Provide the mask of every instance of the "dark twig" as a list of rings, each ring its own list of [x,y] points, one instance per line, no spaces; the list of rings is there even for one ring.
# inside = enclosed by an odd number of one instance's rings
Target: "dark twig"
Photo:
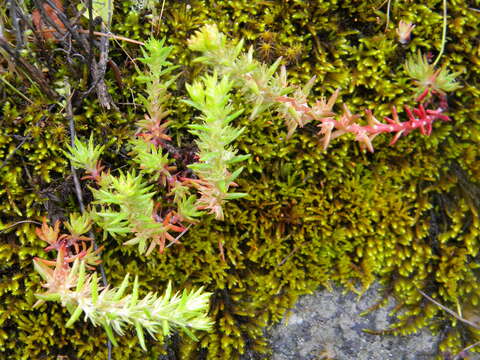
[[[30,139],[30,137],[25,137],[17,146],[5,159],[0,166],[0,169],[2,169],[7,163],[10,159],[15,153],[15,152],[19,150],[28,139]]]
[[[89,40],[89,44],[88,65],[88,69],[90,69],[92,65],[93,57],[93,40],[94,42],[93,33],[93,17],[92,0],[88,0],[88,24]]]
[[[293,250],[283,259],[278,263],[274,269],[275,270],[279,267],[286,263],[287,260],[293,256],[304,243],[303,242],[296,246],[295,246]],[[284,241],[291,237],[291,235],[288,235],[284,240]]]
[[[464,356],[461,356],[467,353],[470,350],[479,345],[480,345],[480,341],[479,341],[472,344],[470,345],[461,350],[458,354],[453,357],[453,360],[457,360],[464,359]]]
[[[50,88],[48,83],[42,72],[28,62],[20,56],[14,50],[3,37],[0,37],[0,47],[4,49],[8,55],[12,58],[13,62],[18,66],[34,81],[38,84],[40,88],[48,97],[53,98],[58,98],[56,92]]]
[[[23,36],[23,34],[20,23],[19,14],[21,11],[18,7],[16,1],[17,0],[10,0],[10,16],[12,20],[12,24],[15,30],[16,42],[16,52],[17,52],[22,48],[24,47]]]
[[[102,79],[104,78],[109,57],[109,37],[100,37],[100,55],[98,63],[98,72],[97,76]],[[101,30],[103,33],[110,32],[111,16],[113,11],[112,6],[112,0],[107,0],[108,4],[108,12],[107,10],[108,18],[102,20]],[[106,100],[110,100],[107,102],[111,103],[114,109],[118,110],[117,106],[116,106],[108,93],[104,82],[102,80],[102,84],[99,84],[99,88],[101,88],[103,83],[104,88],[103,94]]]
[[[29,220],[23,220],[14,223],[1,230],[0,233],[2,233],[6,231],[11,228],[23,223],[31,223],[39,225],[41,225],[43,224],[37,221]]]
[[[104,80],[104,76],[106,67],[106,63],[108,60],[108,41],[106,45],[101,43],[100,48],[101,53],[100,61],[98,64],[93,57],[90,69],[93,82],[95,85],[97,94],[100,104],[104,108],[108,109],[112,108],[117,109],[108,91]],[[52,8],[59,20],[60,20],[71,35],[74,40],[76,40],[83,50],[83,53],[88,57],[93,51],[84,36],[81,35],[81,31],[76,27],[78,26],[72,24],[63,12],[58,9],[53,1],[49,0],[44,0],[40,3],[40,0],[34,0],[42,15],[42,17],[60,33],[62,32],[59,28],[46,13],[42,5],[42,3],[46,3]],[[106,59],[107,60],[102,59],[102,51]],[[102,62],[106,62],[104,66]]]
[[[109,37],[100,37],[100,54],[98,64],[98,71],[97,76],[102,79],[104,78],[106,70],[108,60],[109,48]],[[109,29],[111,21],[112,7],[111,9],[112,4],[112,0],[107,0],[108,4],[108,11],[107,9],[108,19],[102,19],[101,27],[101,31],[104,33],[108,31],[110,33]],[[109,95],[105,86],[102,92],[106,100],[108,96],[109,104],[110,102],[117,111],[118,109],[111,99],[110,95]],[[98,88],[102,88],[102,84],[99,84]],[[103,85],[105,85],[103,81]]]
[[[110,109],[110,103],[114,109],[118,110],[107,90],[105,82],[103,81],[105,74],[108,60],[109,42],[109,37],[101,37],[100,42],[100,55],[97,68],[97,72],[95,75],[98,79],[102,80],[98,82],[97,89],[97,95],[98,93],[100,103],[103,103],[104,108]],[[102,25],[102,32],[105,32],[105,27],[106,26]]]
[[[100,42],[100,56],[98,64],[100,74],[98,75],[102,77],[106,74],[105,73],[108,60],[109,42],[109,38],[107,37],[101,37]],[[106,32],[106,27],[102,24],[102,32]]]
[[[71,146],[74,146],[74,140],[76,136],[71,100],[73,93],[71,93],[66,100],[66,115],[69,120],[70,134],[71,142]],[[79,204],[81,212],[83,213],[85,212],[85,208],[83,200],[83,191],[82,193],[80,182],[77,175],[74,166],[71,167],[73,177],[76,194]],[[103,267],[103,265],[100,265],[104,286],[108,285]],[[98,246],[93,240],[94,249],[97,250]],[[91,235],[92,239],[94,234],[88,234]],[[68,83],[66,87],[69,87]]]
[[[422,295],[427,299],[457,319],[462,322],[473,327],[473,328],[478,329],[480,330],[480,325],[478,324],[463,318],[452,310],[446,307],[435,300],[428,295],[423,292],[422,290],[418,289],[419,293]]]
[[[66,103],[66,115],[69,121],[70,134],[71,146],[74,147],[74,140],[76,136],[74,120],[72,107],[71,103],[71,99],[73,95],[72,91],[71,93],[67,94]],[[85,213],[85,208],[83,200],[83,195],[80,183],[75,168],[71,164],[71,169],[74,182],[75,190],[76,194],[79,204],[81,213]],[[105,270],[102,262],[99,266],[101,274],[103,286],[106,287],[108,286],[108,282],[106,276]],[[108,360],[111,360],[112,352],[112,344],[109,338],[107,342],[108,356]],[[88,235],[92,240],[93,246],[96,251],[98,247],[94,239],[94,235],[91,230]],[[67,82],[66,85],[67,89],[70,89],[70,86]]]

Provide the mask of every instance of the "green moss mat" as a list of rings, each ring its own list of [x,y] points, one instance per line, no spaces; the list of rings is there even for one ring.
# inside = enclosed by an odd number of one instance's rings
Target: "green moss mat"
[[[448,1],[448,36],[445,54],[441,60],[453,71],[461,71],[459,78],[462,88],[449,96],[451,122],[436,122],[430,138],[414,133],[400,139],[394,147],[389,146],[390,137],[382,134],[375,139],[375,154],[360,151],[357,144],[347,136],[334,140],[326,153],[319,149],[314,126],[301,129],[288,141],[282,120],[268,114],[250,123],[246,117],[237,121],[248,128],[237,143],[242,152],[252,154],[238,184],[250,197],[227,204],[224,221],[207,221],[189,231],[182,239],[182,245],[146,258],[110,239],[102,255],[109,282],[117,285],[127,272],[139,275],[144,291],[162,291],[170,278],[178,289],[202,284],[212,293],[211,315],[216,321],[214,332],[200,335],[200,343],[175,337],[167,343],[179,359],[237,359],[241,353],[269,353],[262,327],[280,319],[300,295],[336,281],[354,291],[363,292],[377,277],[399,301],[397,326],[389,331],[402,335],[427,326],[442,335],[441,351],[456,352],[479,339],[472,329],[454,320],[418,294],[417,287],[474,322],[478,317],[480,288],[478,281],[480,165],[479,156],[480,124],[480,17],[472,1]],[[172,61],[183,66],[171,103],[172,137],[185,147],[193,142],[185,126],[195,120],[190,108],[179,102],[184,93],[183,84],[207,69],[191,61],[196,56],[186,49],[186,39],[205,23],[215,23],[232,38],[243,38],[256,49],[261,60],[268,62],[283,54],[291,78],[300,83],[316,75],[315,95],[329,95],[339,86],[344,90],[343,100],[354,111],[371,108],[378,118],[388,115],[392,105],[412,104],[413,88],[402,67],[407,54],[420,50],[436,55],[441,45],[442,1],[392,1],[389,30],[385,33],[386,5],[381,1],[228,1],[166,1],[161,21],[153,28],[153,33],[175,46]],[[68,124],[61,105],[54,105],[13,68],[2,76],[34,102],[30,105],[8,87],[0,88],[1,109],[0,159],[5,159],[27,135],[27,140],[0,169],[0,214],[3,225],[27,219],[37,220],[48,211],[50,217],[61,217],[76,206],[69,166],[60,149],[68,139]],[[43,256],[44,243],[35,236],[33,224],[24,223],[0,235],[0,356],[9,359],[55,359],[57,355],[67,355],[71,359],[106,359],[106,336],[101,329],[78,321],[74,329],[65,329],[66,311],[52,303],[31,310],[41,279],[33,272],[32,257]],[[120,68],[122,88],[108,69],[106,83],[121,112],[102,110],[94,95],[88,96],[75,114],[78,134],[87,135],[93,130],[96,139],[105,139],[109,152],[105,161],[112,169],[122,165],[126,154],[121,144],[132,134],[134,121],[142,116],[142,108],[128,105],[142,88],[135,79],[135,68],[130,59],[140,54],[138,45],[111,43],[110,55]],[[31,62],[53,64],[47,75],[52,87],[61,92],[64,75],[76,88],[86,90],[82,65],[67,65],[61,52],[52,52],[55,45],[51,44],[48,53],[30,44]],[[134,12],[130,0],[116,3],[111,32],[140,41],[152,35],[152,25],[145,10]],[[132,330],[113,351],[113,359],[155,359],[167,350],[161,342],[148,341],[149,353],[142,353]],[[400,18],[416,23],[413,40],[406,47],[397,43],[394,29]],[[226,262],[221,259],[218,243],[224,244]],[[7,69],[9,64],[0,58],[1,67]]]

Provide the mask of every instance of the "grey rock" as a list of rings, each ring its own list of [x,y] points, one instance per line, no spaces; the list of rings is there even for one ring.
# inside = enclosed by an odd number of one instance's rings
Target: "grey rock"
[[[324,359],[347,360],[422,360],[433,359],[437,353],[437,346],[440,339],[426,330],[407,336],[373,335],[366,333],[363,329],[381,330],[386,328],[395,321],[388,315],[395,304],[393,299],[389,299],[388,305],[372,312],[365,316],[359,316],[379,300],[378,285],[374,285],[360,298],[352,293],[344,293],[344,289],[336,288],[331,292],[325,290],[317,291],[312,295],[302,296],[289,316],[268,332],[273,352],[272,360],[320,360]],[[469,355],[469,360],[479,360],[480,356],[474,355]]]

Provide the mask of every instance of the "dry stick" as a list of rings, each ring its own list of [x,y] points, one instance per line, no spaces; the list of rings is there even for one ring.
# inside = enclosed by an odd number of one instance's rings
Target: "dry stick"
[[[145,45],[145,43],[140,41],[117,35],[116,35],[109,33],[94,31],[93,32],[94,35],[99,36],[108,37],[113,39],[118,40],[129,42],[134,44],[143,45],[141,46]],[[87,31],[82,29],[83,30],[79,30],[80,33],[84,33]]]
[[[475,328],[480,330],[480,325],[478,324],[463,318],[452,310],[446,307],[435,300],[426,294],[421,290],[417,289],[421,295],[422,295],[429,300],[454,317],[460,321],[465,323]]]
[[[30,139],[30,137],[25,137],[15,149],[8,155],[0,166],[0,169],[2,169],[7,163],[10,159],[15,153],[15,152],[19,150],[28,139]]]
[[[13,227],[23,223],[31,223],[39,225],[41,225],[43,224],[37,221],[31,220],[23,220],[14,223],[1,230],[0,233],[2,233]]]
[[[98,63],[99,72],[98,76],[102,79],[104,78],[106,71],[107,64],[108,60],[109,46],[109,37],[101,37],[100,42],[100,55]],[[110,27],[111,21],[111,16],[113,12],[112,5],[112,0],[108,0],[108,9],[107,11],[108,15],[108,19],[102,19],[101,28],[103,32]],[[104,93],[109,97],[109,101],[112,105],[114,109],[118,111],[117,107],[110,96],[107,90],[106,85],[103,80],[99,85],[100,87],[104,87]]]
[[[101,32],[97,31],[93,31],[93,35],[100,36],[108,37],[115,40],[119,40],[135,44],[141,45],[145,45],[145,43],[140,41],[128,38],[123,36],[117,35],[110,33]],[[79,29],[78,32],[84,34],[89,34],[89,30],[81,29]],[[57,30],[53,29],[45,29],[40,32],[46,33],[44,32],[54,32]]]
[[[475,343],[471,345],[470,345],[463,349],[456,355],[454,356],[453,360],[462,359],[458,356],[461,356],[462,353],[467,352],[471,349],[472,349],[477,346],[480,345],[480,341],[479,341]]]
[[[305,243],[303,242],[297,246],[296,245],[292,251],[282,260],[278,263],[274,269],[275,270],[279,267],[283,265],[289,258],[293,256],[298,249]],[[291,234],[289,234],[282,240],[285,241],[291,237]]]
[[[89,43],[88,66],[88,69],[90,69],[92,64],[93,56],[93,17],[92,0],[88,0],[88,23]]]
[[[74,141],[76,136],[74,120],[72,107],[71,103],[71,99],[73,95],[73,91],[66,97],[66,115],[69,120],[70,134],[71,146],[74,147]],[[74,182],[75,190],[82,215],[85,211],[85,208],[83,200],[83,194],[81,188],[80,182],[76,173],[76,171],[73,165],[71,165],[71,169]],[[103,284],[105,288],[109,285],[108,284],[104,267],[102,263],[99,264]],[[112,344],[110,339],[108,337],[107,342],[108,356],[108,360],[110,360],[112,355]],[[90,230],[88,234],[92,241],[94,248],[94,250],[98,250],[98,246],[95,241],[93,232]],[[67,89],[70,89],[70,86],[67,82],[66,85]]]
[[[193,224],[189,224],[188,227],[183,230],[174,240],[175,241],[170,242],[165,248],[168,248],[172,246],[173,244],[178,243],[178,241],[189,229],[192,225]]]
[[[20,29],[19,14],[17,13],[21,12],[16,3],[16,0],[10,0],[10,18],[11,16],[13,26],[15,30],[16,42],[16,51],[24,46],[23,41],[23,34],[21,28]]]
[[[108,60],[109,44],[109,37],[101,37],[100,42],[100,54],[98,64],[98,70],[97,77],[100,79],[104,79],[105,74]],[[99,89],[104,97],[105,104],[109,104],[106,108],[110,110],[110,103],[114,109],[118,110],[107,90],[106,83],[102,81],[98,83],[97,90],[97,94]],[[102,21],[102,29],[104,32],[105,26]]]
[[[46,79],[41,71],[37,68],[29,63],[15,52],[4,38],[0,36],[0,47],[4,49],[7,53],[13,60],[14,63],[22,68],[25,73],[29,76],[38,84],[41,89],[48,97],[53,98],[57,98],[57,93],[50,88]]]
[[[115,110],[116,108],[110,95],[107,90],[103,76],[98,76],[102,73],[99,68],[100,65],[92,58],[92,64],[90,70],[92,74],[93,82],[96,88],[98,99],[100,104],[103,108],[110,109],[112,103]],[[87,41],[80,35],[78,30],[73,28],[74,27],[64,13],[57,8],[55,3],[50,0],[44,0],[43,2],[49,5],[54,11],[57,16],[74,39],[83,47],[85,54],[89,54],[90,48]],[[39,0],[34,0],[46,21],[51,25],[61,34],[64,34],[46,13],[45,10]]]

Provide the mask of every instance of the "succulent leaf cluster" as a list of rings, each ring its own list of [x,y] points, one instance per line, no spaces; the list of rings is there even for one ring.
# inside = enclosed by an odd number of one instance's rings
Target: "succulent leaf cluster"
[[[275,74],[281,59],[277,60],[272,66],[268,67],[253,59],[253,47],[245,54],[240,53],[242,42],[235,46],[228,43],[224,35],[213,25],[207,25],[189,39],[189,45],[192,50],[202,51],[203,55],[198,59],[210,65],[217,71],[229,74],[232,72],[243,90],[254,105],[252,116],[274,104],[276,110],[284,119],[288,129],[287,138],[291,137],[297,128],[302,127],[313,121],[317,122],[317,126],[321,128],[319,132],[322,148],[326,150],[331,140],[348,133],[353,134],[359,143],[361,148],[374,152],[372,141],[380,133],[396,133],[390,144],[393,145],[400,137],[419,127],[423,135],[430,135],[433,121],[438,119],[449,120],[447,116],[442,114],[445,108],[431,109],[425,110],[422,105],[412,111],[406,107],[408,121],[401,123],[394,106],[392,110],[394,120],[385,116],[386,124],[377,120],[370,109],[365,109],[369,125],[363,125],[358,121],[361,117],[350,112],[346,104],[343,104],[343,113],[338,115],[332,110],[341,89],[336,90],[327,101],[323,96],[311,106],[308,103],[308,96],[315,82],[314,76],[302,87],[288,87],[285,66],[278,75]],[[453,78],[458,74],[450,74],[442,68],[436,71],[419,53],[417,62],[411,59],[407,61],[406,69],[412,77],[423,79],[419,85],[438,96],[444,96],[446,91],[453,91],[458,87]],[[446,107],[446,101],[441,97],[442,105]],[[424,95],[416,101],[423,100]]]
[[[34,266],[45,282],[43,286],[47,291],[35,295],[39,300],[35,305],[39,305],[46,301],[53,301],[60,302],[72,315],[66,323],[66,327],[71,327],[83,315],[85,321],[90,321],[94,326],[102,325],[113,344],[117,345],[114,333],[124,336],[126,326],[134,326],[142,349],[147,350],[144,335],[145,331],[153,337],[157,334],[168,336],[173,329],[179,329],[195,339],[192,331],[197,330],[206,331],[210,330],[212,324],[207,315],[210,294],[205,292],[200,288],[195,291],[184,290],[182,294],[177,293],[173,294],[170,282],[165,292],[160,296],[155,293],[149,293],[142,297],[139,296],[139,287],[138,276],[135,276],[132,293],[126,293],[129,281],[128,273],[118,288],[100,287],[96,271],[88,275],[84,260],[76,259],[71,267],[65,260],[64,255],[65,248],[61,248],[58,253],[57,260],[53,269],[38,259],[34,259]]]
[[[153,198],[155,193],[151,191],[153,186],[147,184],[140,174],[132,172],[121,173],[117,176],[113,176],[109,174],[103,176],[99,189],[91,189],[95,200],[94,204],[100,205],[92,212],[92,216],[97,223],[108,233],[112,236],[133,234],[135,236],[123,244],[128,245],[138,245],[140,253],[148,255],[158,246],[160,247],[164,246],[166,239],[174,241],[173,237],[169,232],[172,228],[178,231],[183,231],[171,224],[166,224],[156,221],[153,216],[154,212],[154,205]]]
[[[234,82],[235,86],[240,88],[245,97],[254,106],[249,119],[252,120],[273,105],[278,104],[275,100],[278,96],[286,95],[294,89],[288,86],[285,69],[276,74],[281,62],[281,58],[269,66],[255,59],[253,47],[250,47],[249,51],[245,53],[242,52],[244,43],[242,39],[235,45],[228,41],[225,35],[219,31],[216,25],[206,25],[198,31],[189,39],[188,44],[191,50],[202,52],[202,55],[196,58],[196,61],[204,63],[214,67],[220,75],[227,76]]]
[[[203,113],[200,117],[203,123],[190,125],[190,132],[198,137],[197,144],[199,151],[199,162],[188,166],[198,175],[199,179],[188,180],[199,190],[201,196],[198,202],[200,209],[207,210],[215,215],[217,219],[223,219],[223,205],[226,200],[234,199],[246,196],[246,193],[228,193],[229,187],[235,185],[234,181],[244,168],[242,166],[231,173],[228,168],[233,164],[246,160],[250,155],[236,155],[237,151],[230,145],[237,137],[241,135],[244,129],[231,126],[231,122],[243,113],[243,109],[235,111],[230,103],[230,97],[229,93],[233,86],[233,82],[226,76],[219,80],[216,73],[211,76],[204,76],[201,81],[197,81],[186,87],[191,99],[184,101]]]
[[[72,146],[66,145],[68,151],[62,151],[65,155],[71,162],[72,166],[85,169],[87,173],[94,175],[98,175],[100,164],[100,157],[104,150],[105,146],[101,145],[94,145],[93,133],[91,134],[89,139],[87,143],[83,143],[77,138],[75,138]]]
[[[452,73],[444,66],[436,70],[434,64],[429,63],[425,55],[418,51],[417,55],[413,54],[408,57],[404,65],[405,70],[410,77],[415,80],[415,84],[417,88],[417,95],[419,95],[423,92],[431,92],[444,95],[446,93],[454,91],[460,88],[460,84],[455,79],[461,72],[454,72]]]

